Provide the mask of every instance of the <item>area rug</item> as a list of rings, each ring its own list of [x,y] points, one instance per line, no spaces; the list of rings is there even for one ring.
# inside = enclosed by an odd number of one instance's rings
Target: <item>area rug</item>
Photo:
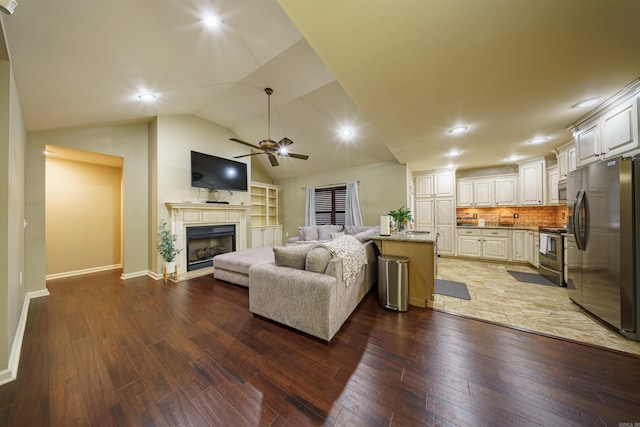
[[[451,281],[442,279],[436,279],[435,286],[435,293],[437,294],[463,299],[470,300],[471,298],[467,288],[466,284],[462,282]]]
[[[513,271],[507,270],[508,273],[520,282],[550,286],[558,286],[558,285],[545,277],[537,273],[532,273]]]

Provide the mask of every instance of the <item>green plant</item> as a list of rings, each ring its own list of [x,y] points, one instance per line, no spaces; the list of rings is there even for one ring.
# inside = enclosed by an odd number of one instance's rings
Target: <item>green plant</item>
[[[393,210],[389,211],[388,215],[392,217],[396,222],[398,224],[403,224],[407,221],[411,221],[412,219],[411,210],[403,206],[397,210]]]
[[[158,228],[158,243],[157,248],[159,252],[163,259],[167,262],[173,262],[176,256],[180,253],[182,249],[175,249],[175,243],[177,236],[172,234],[170,230],[168,229],[165,221],[161,221]]]

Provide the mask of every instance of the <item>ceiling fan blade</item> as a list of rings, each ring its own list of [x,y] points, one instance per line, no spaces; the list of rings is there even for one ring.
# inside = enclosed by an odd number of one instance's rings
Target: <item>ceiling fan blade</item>
[[[278,142],[278,146],[283,147],[285,147],[289,145],[293,144],[293,141],[286,137],[284,137]]]
[[[267,153],[267,157],[268,156],[272,166],[278,166],[279,164],[275,156],[272,154]]]
[[[231,141],[237,142],[247,146],[251,147],[255,149],[262,150],[262,148],[258,146],[251,144],[236,138],[230,138]]]
[[[241,158],[251,156],[262,154],[264,153],[261,152],[257,152],[259,153],[254,153],[243,155],[235,156],[232,158]]]
[[[310,157],[308,155],[304,155],[292,153],[288,152],[290,153],[283,154],[281,155],[288,157],[290,157],[298,159],[306,160]]]

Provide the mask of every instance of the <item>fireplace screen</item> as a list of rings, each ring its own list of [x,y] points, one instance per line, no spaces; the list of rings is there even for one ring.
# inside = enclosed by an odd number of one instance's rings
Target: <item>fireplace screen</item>
[[[214,257],[220,254],[235,251],[235,225],[218,225],[214,226],[209,226],[187,227],[187,271],[190,271],[212,266]]]

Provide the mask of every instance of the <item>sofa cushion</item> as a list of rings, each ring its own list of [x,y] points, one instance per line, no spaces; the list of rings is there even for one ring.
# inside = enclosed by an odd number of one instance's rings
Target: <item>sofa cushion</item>
[[[331,235],[331,239],[332,240],[338,237],[346,235],[345,234],[345,232],[333,232],[329,234]]]
[[[275,261],[275,264],[279,266],[288,267],[303,270],[305,269],[305,263],[307,254],[311,249],[313,245],[290,245],[288,246],[274,246],[273,249]]]
[[[315,241],[319,240],[318,233],[318,226],[299,226],[299,232],[300,240],[303,241]]]
[[[334,233],[343,231],[343,226],[341,225],[321,225],[319,226],[318,227],[318,239],[316,240],[330,240],[331,238],[331,233]]]
[[[375,228],[375,226],[355,225],[348,225],[344,227],[346,234],[355,235],[362,232]]]
[[[333,255],[329,249],[323,246],[315,246],[307,253],[305,263],[305,270],[320,273],[325,273],[326,270],[329,263],[333,257]]]

